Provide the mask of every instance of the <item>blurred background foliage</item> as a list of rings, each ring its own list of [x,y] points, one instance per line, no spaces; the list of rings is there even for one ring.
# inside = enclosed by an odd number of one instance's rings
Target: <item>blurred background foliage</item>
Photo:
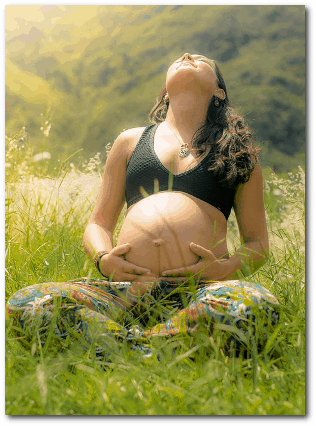
[[[161,6],[5,6],[6,30],[6,135],[12,137],[23,127],[35,154],[44,151],[51,153],[51,164],[61,161],[81,149],[70,161],[78,164],[100,152],[104,161],[106,156],[105,146],[113,141],[124,129],[149,125],[148,114],[164,82],[168,66],[184,52],[199,53],[216,60],[224,76],[232,104],[241,112],[255,133],[256,144],[262,146],[261,161],[263,166],[282,172],[293,170],[305,163],[305,6],[212,6]]]

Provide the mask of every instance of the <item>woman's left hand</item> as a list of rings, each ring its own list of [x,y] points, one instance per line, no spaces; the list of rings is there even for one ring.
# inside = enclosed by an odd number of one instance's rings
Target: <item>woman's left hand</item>
[[[193,274],[195,278],[201,280],[220,281],[224,279],[228,274],[227,262],[230,261],[226,259],[218,260],[211,251],[201,246],[191,242],[190,247],[191,251],[197,255],[201,258],[197,263],[180,268],[171,270],[165,270],[162,274],[161,279],[168,281],[175,277],[177,278],[177,281],[182,281],[187,279],[187,274]]]

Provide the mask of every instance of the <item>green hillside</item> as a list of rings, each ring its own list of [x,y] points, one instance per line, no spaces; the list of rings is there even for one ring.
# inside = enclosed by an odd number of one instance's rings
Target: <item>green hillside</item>
[[[45,115],[48,108],[52,127],[44,149],[51,151],[53,159],[63,158],[83,147],[82,153],[76,156],[78,162],[104,150],[105,145],[113,140],[125,128],[148,125],[147,115],[164,82],[166,71],[171,62],[184,52],[201,53],[216,60],[223,73],[231,101],[244,115],[255,132],[257,143],[262,146],[262,162],[280,171],[292,169],[304,162],[305,118],[305,6],[210,6],[63,6],[63,11],[57,6],[37,6],[45,12],[46,22],[25,25],[26,32],[6,31],[6,119],[7,135],[13,135],[24,125],[35,151],[42,149],[43,139],[39,129],[42,125],[41,112]],[[10,7],[18,10],[19,6],[6,6],[6,12]]]

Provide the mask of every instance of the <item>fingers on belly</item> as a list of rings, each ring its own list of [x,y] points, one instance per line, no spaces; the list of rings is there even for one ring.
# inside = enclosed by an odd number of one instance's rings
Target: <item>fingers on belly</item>
[[[130,262],[149,269],[153,275],[160,276],[163,271],[169,269],[173,269],[196,263],[199,259],[189,248],[190,241],[185,242],[181,241],[177,244],[173,241],[163,238],[156,238],[158,239],[142,241],[142,244],[131,244],[131,250],[124,257]]]

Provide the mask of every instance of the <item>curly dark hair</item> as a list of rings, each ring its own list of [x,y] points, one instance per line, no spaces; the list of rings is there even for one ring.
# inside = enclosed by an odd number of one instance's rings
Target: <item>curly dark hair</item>
[[[223,100],[214,96],[209,104],[205,121],[195,133],[192,139],[192,146],[196,151],[197,155],[202,155],[206,150],[206,146],[211,146],[212,153],[210,166],[209,170],[213,170],[219,178],[221,183],[225,186],[233,188],[240,184],[248,181],[256,163],[259,163],[258,153],[261,149],[253,146],[253,133],[246,124],[243,118],[230,104],[225,83],[222,75],[216,63],[212,60],[208,60],[214,70],[217,80],[218,87],[224,90],[226,96]],[[154,123],[160,123],[164,121],[168,110],[169,104],[164,102],[166,91],[166,87],[164,84],[154,106],[149,114],[150,121]]]

